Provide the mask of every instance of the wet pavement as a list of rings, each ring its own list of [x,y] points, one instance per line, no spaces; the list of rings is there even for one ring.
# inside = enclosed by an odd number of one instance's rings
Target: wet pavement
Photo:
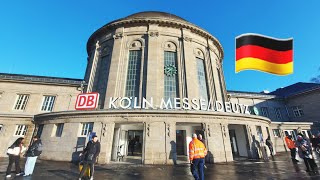
[[[302,159],[298,164],[295,165],[291,162],[289,153],[283,153],[276,156],[268,162],[259,161],[241,160],[229,163],[206,164],[207,168],[205,171],[205,179],[216,180],[239,180],[262,179],[270,180],[277,179],[288,179],[292,180],[301,179],[316,179],[320,180],[320,174],[308,173],[305,170],[305,166]],[[137,179],[152,180],[167,180],[171,179],[188,180],[192,180],[193,178],[191,174],[189,164],[179,164],[175,166],[171,165],[148,165],[130,164],[120,163],[122,164],[100,165],[96,165],[94,179],[97,180],[106,180],[110,179],[121,180],[133,180]],[[33,175],[28,177],[15,177],[13,172],[10,179],[23,180],[56,180],[77,179],[78,173],[78,166],[67,162],[59,162],[38,160]],[[5,179],[5,173],[8,162],[8,158],[0,158],[0,179]],[[319,158],[316,161],[318,166],[320,165]],[[20,163],[24,166],[24,160]]]

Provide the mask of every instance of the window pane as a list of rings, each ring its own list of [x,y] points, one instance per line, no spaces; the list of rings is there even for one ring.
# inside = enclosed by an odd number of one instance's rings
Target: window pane
[[[14,109],[19,110],[24,110],[28,101],[29,97],[29,95],[23,94],[19,94],[16,102],[15,107]]]
[[[140,81],[141,63],[141,50],[130,50],[129,53],[128,69],[127,74],[127,79],[126,86],[125,97],[137,97],[139,100],[139,93]],[[128,102],[127,101],[125,105],[127,105]],[[133,102],[132,105],[133,107]]]
[[[170,99],[172,104],[174,103],[173,98],[175,98],[179,97],[179,91],[178,80],[178,76],[177,74],[173,75],[170,76],[165,74],[164,77],[164,98],[166,102],[169,98]],[[177,67],[177,56],[176,52],[172,52],[166,51],[164,53],[164,66],[166,67],[170,65],[175,67],[177,69],[172,69],[174,70],[178,70]]]
[[[208,99],[207,86],[207,81],[205,71],[205,67],[204,63],[205,61],[201,59],[197,58],[197,64],[198,76],[199,92],[200,98],[203,98],[206,102],[207,103],[208,103]]]
[[[52,111],[55,99],[55,96],[44,96],[44,98],[41,110],[44,111]]]

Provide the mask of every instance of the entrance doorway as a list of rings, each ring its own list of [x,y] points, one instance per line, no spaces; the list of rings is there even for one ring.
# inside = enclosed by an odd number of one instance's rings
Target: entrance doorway
[[[201,123],[177,123],[176,126],[176,144],[177,160],[177,164],[188,164],[189,162],[188,158],[189,152],[189,144],[192,140],[192,134],[194,133],[199,134],[203,134],[202,129],[203,129]]]
[[[141,156],[142,154],[143,135],[143,131],[141,130],[129,130],[128,133],[128,150],[127,155],[130,156]]]
[[[242,158],[248,158],[250,153],[250,146],[248,138],[247,130],[245,125],[231,124],[229,126],[228,124],[230,141],[233,156],[234,160],[236,160]]]
[[[185,141],[186,137],[185,134],[186,136],[186,131],[184,130],[176,130],[176,147],[177,155],[185,155],[185,144],[186,146]]]
[[[229,130],[229,134],[230,140],[232,151],[233,157],[239,157],[239,152],[237,142],[235,130]]]
[[[143,153],[144,145],[143,136],[144,138],[143,123],[139,123],[121,124],[120,123],[115,125],[113,140],[112,153],[111,159],[113,162],[124,163],[141,164],[142,162]]]

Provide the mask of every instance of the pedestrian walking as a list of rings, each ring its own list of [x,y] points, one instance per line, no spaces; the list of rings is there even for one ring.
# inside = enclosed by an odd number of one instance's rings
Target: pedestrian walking
[[[207,153],[206,147],[205,146],[201,141],[197,139],[197,135],[195,134],[193,134],[193,138],[191,142],[189,144],[189,158],[191,166],[191,170],[195,180],[204,180],[204,165],[205,161],[204,159]]]
[[[134,151],[136,143],[136,142],[134,138],[130,140],[129,143],[129,148],[131,152],[132,157],[134,155]]]
[[[11,169],[14,162],[15,164],[15,168],[16,176],[19,176],[23,174],[20,167],[20,155],[27,149],[23,146],[24,142],[24,138],[22,137],[20,137],[9,147],[7,151],[7,155],[9,156],[9,162],[6,173],[6,178],[10,178],[11,176]]]
[[[299,136],[298,134],[296,143],[295,143],[298,148],[298,151],[299,157],[303,159],[306,167],[306,171],[308,172],[316,172],[315,169],[314,163],[312,161],[312,155],[311,146],[309,142],[300,135]],[[311,168],[311,171],[310,170]]]
[[[270,138],[270,136],[268,136],[266,140],[266,145],[268,146],[270,153],[270,154],[273,158],[274,153],[273,150],[273,144]]]
[[[292,139],[292,136],[291,135],[287,135],[285,138],[285,141],[288,148],[290,149],[292,162],[296,163],[299,162],[296,158],[296,147],[295,143]]]
[[[36,161],[38,157],[42,152],[42,144],[41,139],[37,136],[35,136],[31,145],[28,149],[26,153],[27,161],[26,159],[25,168],[24,176],[28,176],[32,175],[35,165]]]
[[[84,153],[80,153],[80,156],[84,156],[83,165],[83,166],[79,175],[79,180],[81,180],[84,174],[89,165],[90,169],[90,180],[93,180],[94,170],[94,165],[96,161],[96,159],[100,152],[100,144],[98,141],[98,137],[95,135],[93,135],[92,138],[92,140],[88,142],[86,147],[83,152]]]

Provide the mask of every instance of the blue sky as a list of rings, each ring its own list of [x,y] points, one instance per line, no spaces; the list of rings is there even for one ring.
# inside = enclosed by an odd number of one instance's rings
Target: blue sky
[[[311,0],[307,2],[288,0],[270,0],[266,1],[248,0],[235,1],[231,0],[218,1],[210,0],[205,1],[179,0],[127,0],[117,1],[113,0],[103,1],[68,0],[42,1],[38,0],[28,1],[16,1],[1,1],[0,6],[0,63],[1,61],[0,72],[74,78],[83,78],[86,65],[86,44],[89,37],[94,31],[111,21],[141,11],[163,11],[177,15],[207,30],[220,41],[224,49],[225,56],[223,62],[224,72],[227,88],[229,90],[251,91],[258,92],[265,90],[272,91],[280,87],[284,87],[297,82],[310,82],[311,78],[320,75],[320,50],[319,46],[320,38],[320,0]],[[287,76],[278,76],[256,71],[243,71],[236,74],[234,65],[235,59],[235,37],[244,33],[258,33],[277,38],[294,38],[294,74]]]

